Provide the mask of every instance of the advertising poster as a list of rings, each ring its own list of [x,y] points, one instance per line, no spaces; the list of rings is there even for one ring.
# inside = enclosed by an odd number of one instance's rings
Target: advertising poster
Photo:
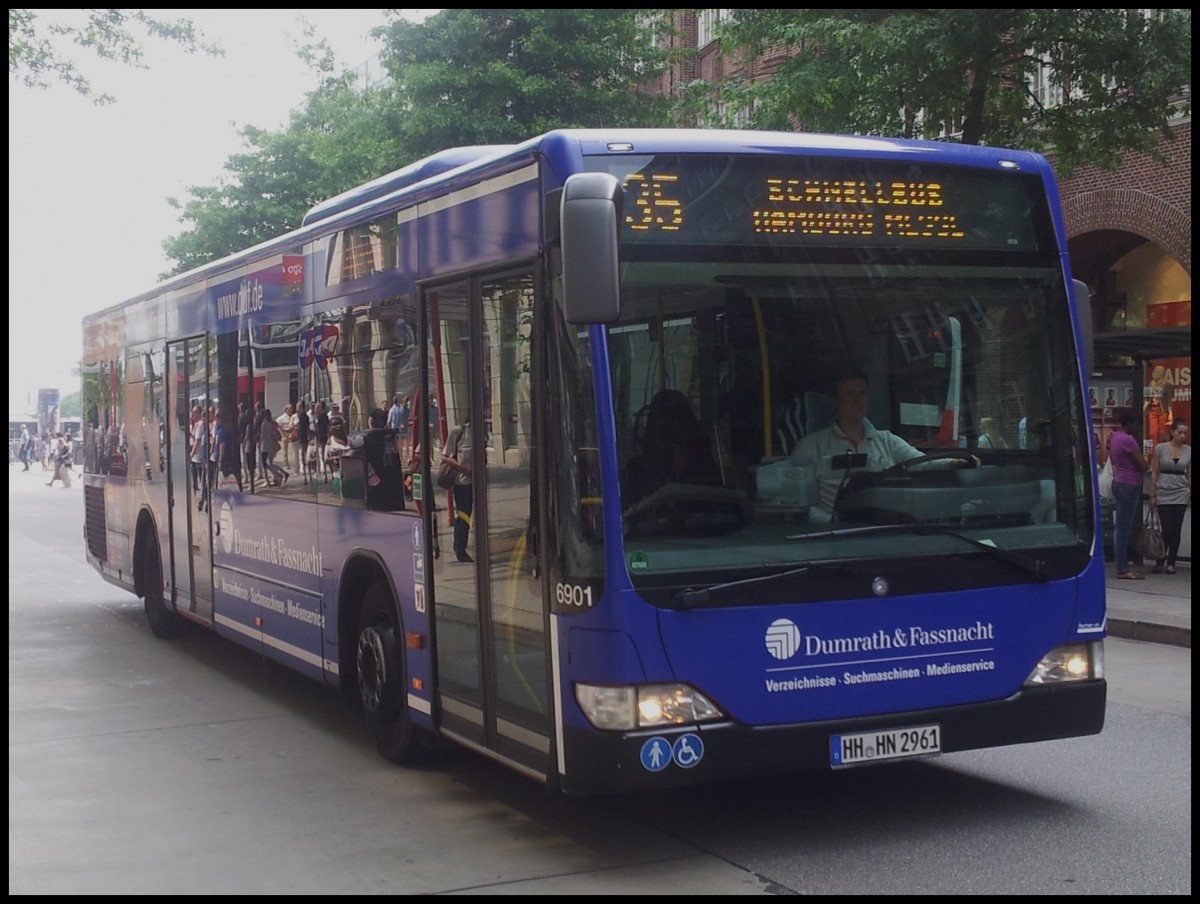
[[[1148,454],[1156,444],[1164,441],[1168,438],[1172,421],[1180,419],[1191,423],[1191,378],[1190,357],[1150,360],[1144,364],[1144,420],[1143,425],[1144,449]]]

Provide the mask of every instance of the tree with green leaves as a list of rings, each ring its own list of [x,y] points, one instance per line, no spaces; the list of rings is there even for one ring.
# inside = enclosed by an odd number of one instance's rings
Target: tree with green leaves
[[[1052,154],[1063,176],[1086,163],[1112,169],[1131,150],[1155,154],[1158,137],[1175,115],[1190,115],[1191,11],[1172,9],[968,9],[817,10],[739,9],[721,31],[723,52],[744,62],[770,59],[774,67],[770,79],[693,86],[694,93],[723,100],[727,109],[750,110],[749,125],[764,128],[925,138],[952,136],[963,143],[1008,146]]]
[[[187,52],[203,52],[218,56],[223,52],[218,45],[205,42],[202,34],[191,19],[161,19],[143,10],[100,9],[78,10],[53,10],[9,9],[10,43],[9,61],[10,75],[27,87],[43,89],[62,82],[97,104],[111,103],[115,98],[105,93],[96,93],[91,80],[81,72],[67,51],[69,47],[80,47],[99,58],[139,68],[144,68],[142,43],[138,35],[174,42]]]
[[[418,24],[397,18],[375,32],[384,42],[383,56],[402,117],[404,144],[417,158],[454,146],[516,142],[555,128],[662,125],[667,119],[667,100],[638,89],[656,76],[662,61],[643,9],[446,9]]]

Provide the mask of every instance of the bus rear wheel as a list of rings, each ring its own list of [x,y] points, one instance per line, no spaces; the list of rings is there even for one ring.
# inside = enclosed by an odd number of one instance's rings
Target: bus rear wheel
[[[365,595],[360,615],[356,647],[356,675],[360,701],[377,748],[386,759],[399,764],[412,763],[422,750],[418,729],[409,719],[405,702],[405,664],[398,619],[390,594],[379,582],[371,583]]]
[[[160,638],[170,638],[179,636],[184,632],[185,624],[174,612],[166,606],[163,590],[161,558],[157,542],[150,541],[144,544],[142,556],[142,579],[145,590],[144,599],[145,613],[153,634]]]

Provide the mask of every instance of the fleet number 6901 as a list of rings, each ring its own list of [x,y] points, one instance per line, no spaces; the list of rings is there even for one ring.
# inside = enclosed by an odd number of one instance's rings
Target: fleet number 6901
[[[594,605],[593,592],[591,587],[560,582],[555,585],[556,602],[561,606],[580,608],[590,608]]]

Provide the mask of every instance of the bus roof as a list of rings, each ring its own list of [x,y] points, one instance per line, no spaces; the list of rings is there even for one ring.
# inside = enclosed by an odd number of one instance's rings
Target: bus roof
[[[512,145],[486,145],[452,148],[430,156],[326,200],[312,207],[302,220],[302,226],[310,225],[383,196],[391,194],[432,177],[488,156],[501,154],[511,149]]]

